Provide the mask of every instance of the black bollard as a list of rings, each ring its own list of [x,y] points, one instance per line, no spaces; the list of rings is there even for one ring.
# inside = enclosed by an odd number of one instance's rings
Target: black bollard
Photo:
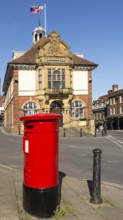
[[[64,137],[66,137],[66,129],[64,127]]]
[[[103,202],[101,196],[101,156],[102,150],[100,149],[94,149],[93,152],[94,156],[93,161],[93,183],[92,196],[90,200],[91,203],[96,204],[101,204]]]
[[[82,137],[82,128],[80,128],[80,137]]]
[[[18,126],[18,134],[20,135],[21,134],[20,129],[21,131],[21,127],[19,126]]]

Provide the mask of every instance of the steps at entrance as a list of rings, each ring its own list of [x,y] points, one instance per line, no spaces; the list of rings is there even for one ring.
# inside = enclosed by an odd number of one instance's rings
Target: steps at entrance
[[[66,127],[68,128],[59,127],[59,137],[80,137],[81,136],[81,132],[79,127],[75,128],[77,127],[68,127],[70,128]],[[82,136],[87,137],[92,137],[94,136],[85,132],[82,132]]]

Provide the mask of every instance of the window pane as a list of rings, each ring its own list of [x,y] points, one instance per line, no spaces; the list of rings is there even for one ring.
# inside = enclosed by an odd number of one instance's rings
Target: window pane
[[[56,80],[56,75],[53,75],[53,80]]]
[[[78,107],[78,101],[75,101],[75,107]]]
[[[65,81],[62,81],[62,88],[65,88]]]
[[[57,70],[56,70],[52,73],[55,74],[59,74],[61,73]]]
[[[48,88],[51,88],[51,81],[48,81]]]
[[[60,80],[60,75],[57,75],[57,80],[61,81]]]
[[[55,88],[59,89],[60,87],[60,82],[56,81],[57,82],[53,82],[53,88]]]
[[[82,104],[79,100],[78,105],[80,107],[82,107]]]
[[[78,118],[78,110],[76,109],[75,113],[75,117]]]
[[[51,75],[51,69],[48,69],[48,75]]]
[[[37,106],[34,102],[30,102],[28,103],[24,106],[24,110],[22,111],[24,111],[24,115],[27,115],[37,113],[37,109],[38,110]]]
[[[51,75],[48,75],[48,80],[51,80]]]
[[[32,106],[32,103],[29,103],[29,108],[33,107]]]
[[[84,116],[84,112],[83,105],[81,101],[74,101],[72,104],[72,115],[70,115],[74,118],[83,118]]]
[[[65,74],[65,69],[62,69],[62,74]]]
[[[65,81],[65,75],[62,75],[62,80]]]

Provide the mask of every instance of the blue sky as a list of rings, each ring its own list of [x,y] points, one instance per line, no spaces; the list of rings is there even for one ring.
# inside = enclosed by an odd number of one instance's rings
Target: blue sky
[[[119,89],[123,89],[123,71],[122,67],[123,59],[123,0],[78,0],[74,1],[68,0],[23,0],[5,0],[1,2],[0,25],[0,75],[2,82],[6,71],[7,64],[12,58],[12,51],[25,51],[32,47],[32,32],[38,24],[38,20],[40,17],[41,24],[44,28],[44,15],[34,15],[30,13],[30,6],[35,5],[43,5],[46,3],[47,14],[46,12],[47,28],[47,35],[53,30],[59,31],[62,40],[63,40],[69,45],[72,52],[84,54],[84,58],[96,63],[99,65],[93,72],[93,99],[97,99],[98,97],[107,93],[107,91],[111,89],[113,84],[119,84]]]

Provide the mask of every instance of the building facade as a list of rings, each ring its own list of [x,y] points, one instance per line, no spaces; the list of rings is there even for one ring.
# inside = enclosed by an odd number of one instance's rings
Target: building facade
[[[0,126],[3,125],[4,115],[4,111],[3,102],[3,98],[0,94]]]
[[[13,52],[13,60],[7,64],[7,69],[5,75],[3,86],[3,90],[5,98],[4,107],[4,127],[12,132],[18,132],[18,128],[19,129],[23,130],[23,126],[20,121],[20,117],[23,115],[39,113],[46,112],[54,112],[62,114],[63,116],[62,122],[59,123],[65,127],[72,126],[80,126],[87,127],[92,119],[92,72],[98,65],[83,58],[79,55],[72,53],[67,43],[60,39],[59,32],[53,31],[47,36],[45,36],[44,28],[38,27],[33,32],[33,45],[28,51],[24,52]]]
[[[104,126],[107,116],[107,110],[108,96],[106,95],[104,96],[103,96],[98,99],[93,101],[92,112],[93,110],[93,116],[95,123],[96,128],[98,128],[99,130],[100,126]]]
[[[113,85],[112,87],[112,91],[111,89],[108,94],[109,100],[109,105],[107,107],[107,113],[108,111],[107,118],[107,125],[109,129],[114,130],[119,130],[123,129],[123,89],[119,90],[118,87],[118,85]]]
[[[102,125],[106,124],[108,129],[113,130],[123,130],[123,89],[119,90],[118,85],[114,84],[113,86],[112,84],[112,89],[108,91],[107,95],[101,97],[97,100],[93,101],[93,116],[95,120],[96,125],[101,123]],[[100,99],[100,103],[103,103],[103,108],[101,108],[97,105],[99,101]],[[102,118],[97,117],[97,111],[98,113],[98,117],[99,115],[101,116],[102,114]],[[101,119],[101,122],[100,120]]]

